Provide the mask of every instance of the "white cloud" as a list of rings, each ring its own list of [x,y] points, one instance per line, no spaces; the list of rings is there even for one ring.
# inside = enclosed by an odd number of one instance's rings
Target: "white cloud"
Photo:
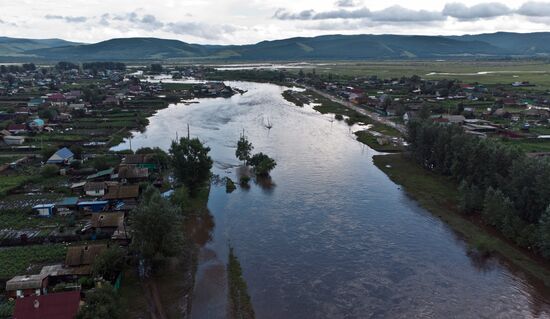
[[[83,23],[87,21],[88,19],[87,17],[81,16],[71,16],[51,15],[46,15],[45,18],[49,20],[62,20],[69,23]]]
[[[526,16],[535,17],[550,17],[550,3],[548,2],[527,2],[522,5],[517,11],[518,14]]]
[[[442,12],[443,15],[463,20],[471,20],[487,18],[492,18],[511,14],[512,10],[505,5],[500,3],[493,2],[489,3],[483,3],[468,7],[464,4],[455,2],[455,3],[446,4]]]
[[[360,6],[362,2],[357,0],[337,0],[334,4],[338,7],[355,7]]]
[[[441,21],[446,19],[440,12],[424,10],[413,10],[409,9],[396,5],[382,10],[373,12],[370,19],[374,21],[385,22],[425,22]]]
[[[369,33],[374,34],[388,33],[405,34],[457,34],[504,31],[523,32],[550,30],[550,0],[531,1],[525,0],[419,0],[412,1],[388,0],[380,2],[360,0],[280,0],[276,2],[261,0],[169,0],[158,2],[147,0],[120,0],[109,3],[108,12],[103,0],[54,0],[42,1],[32,0],[0,1],[0,9],[3,14],[0,22],[1,36],[36,38],[49,38],[56,37],[79,42],[96,42],[112,38],[129,37],[156,37],[178,39],[188,42],[216,44],[243,44],[299,36],[311,36],[336,33],[351,34]]]
[[[211,40],[217,40],[225,38],[228,35],[233,33],[238,29],[230,25],[212,25],[203,23],[191,22],[178,22],[167,24],[165,30],[171,33],[182,35],[189,35],[200,38]]]

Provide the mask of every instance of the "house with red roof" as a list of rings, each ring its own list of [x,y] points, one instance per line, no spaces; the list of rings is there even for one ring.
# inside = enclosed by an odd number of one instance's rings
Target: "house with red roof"
[[[13,319],[75,319],[80,308],[81,298],[79,291],[69,291],[67,292],[63,292],[37,296],[33,296],[25,298],[19,298],[16,300]]]
[[[50,94],[47,99],[49,101],[52,106],[56,106],[61,107],[67,106],[67,100],[65,96],[61,93],[52,93],[54,94]]]
[[[19,134],[27,133],[27,128],[26,124],[11,124],[5,129],[8,131],[12,134],[16,135]]]

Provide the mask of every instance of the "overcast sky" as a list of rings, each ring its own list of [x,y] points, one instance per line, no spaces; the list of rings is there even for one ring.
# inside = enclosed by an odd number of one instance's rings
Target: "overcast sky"
[[[312,36],[324,34],[356,34],[367,33],[418,34],[422,35],[480,33],[503,31],[525,32],[550,31],[550,1],[532,1],[504,0],[496,2],[486,2],[471,0],[457,2],[432,0],[403,1],[339,0],[283,0],[273,1],[251,0],[135,0],[100,1],[96,0],[0,0],[0,36],[35,38],[62,38],[68,40],[84,42],[96,42],[112,38],[147,36],[176,39],[188,42],[218,44],[241,44],[299,36]]]

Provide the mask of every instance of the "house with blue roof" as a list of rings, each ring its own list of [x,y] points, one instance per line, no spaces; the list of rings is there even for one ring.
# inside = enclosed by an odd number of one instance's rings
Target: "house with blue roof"
[[[55,207],[55,204],[38,204],[40,205],[36,205],[31,209],[34,211],[41,217],[49,217],[53,216]]]
[[[45,125],[45,121],[39,118],[35,119],[33,119],[33,120],[29,122],[29,127],[33,130],[38,131],[42,131]]]
[[[56,152],[48,159],[46,163],[49,164],[69,164],[74,158],[74,154],[68,148],[64,147]]]
[[[79,201],[77,205],[79,210],[83,211],[94,212],[99,212],[103,211],[106,206],[107,206],[109,202],[107,201]]]

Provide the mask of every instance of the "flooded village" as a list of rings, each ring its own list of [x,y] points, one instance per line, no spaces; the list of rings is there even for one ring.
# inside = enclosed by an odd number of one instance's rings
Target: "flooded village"
[[[275,181],[259,182],[253,174],[242,174],[235,181],[218,175],[241,166],[220,164],[228,155],[215,148],[223,149],[232,156],[238,141],[227,140],[231,134],[252,134],[260,146],[279,156],[270,138],[277,139],[277,130],[292,132],[305,125],[313,131],[322,129],[322,135],[310,137],[304,149],[324,138],[328,145],[318,144],[319,151],[332,155],[340,138],[351,148],[357,140],[376,152],[393,153],[406,151],[409,146],[406,126],[411,120],[422,119],[447,127],[458,127],[467,134],[480,139],[493,139],[518,147],[530,157],[543,158],[550,155],[550,92],[534,83],[516,82],[489,85],[417,76],[383,79],[376,76],[340,77],[316,74],[313,69],[249,70],[235,78],[213,66],[165,66],[156,64],[130,67],[121,63],[101,62],[77,64],[63,62],[53,65],[13,64],[0,66],[0,295],[0,319],[40,311],[47,311],[73,318],[80,312],[93,318],[102,314],[93,306],[99,304],[125,318],[163,318],[190,317],[197,273],[205,259],[204,247],[212,241],[214,224],[227,222],[214,207],[238,187],[244,192],[239,196],[269,196],[276,184],[279,188],[292,181],[296,167],[288,166]],[[256,281],[262,283],[260,271],[254,267],[252,247],[242,248],[245,266],[241,267],[232,247],[227,262],[227,292],[232,315],[236,318],[254,318],[254,311],[249,294],[258,297],[260,314],[273,318],[280,314],[266,305],[267,288],[244,281],[243,271],[248,270]],[[333,290],[347,278],[324,288],[325,274],[311,280],[311,291],[299,291],[311,304],[316,290]],[[207,169],[207,174],[195,175],[178,169],[178,158],[191,157],[189,149],[204,156],[197,156],[200,166],[189,166],[193,172]],[[210,118],[217,125],[240,121],[231,130],[205,136],[207,147],[201,143],[203,131],[211,128]],[[202,114],[184,113],[202,124],[182,122],[180,112],[194,112],[204,103],[213,113]],[[242,225],[242,238],[234,239],[237,244],[249,238],[245,234],[253,228],[281,222],[267,219],[258,221],[262,226]],[[269,108],[272,103],[295,117],[288,126],[283,126],[285,121]],[[460,262],[467,263],[461,244],[453,243],[452,251]],[[302,170],[311,169],[296,156],[301,152],[293,150],[286,163],[299,162]],[[261,105],[260,113],[240,120],[253,103]],[[235,103],[240,113],[227,115],[222,103]],[[332,125],[341,121],[352,131],[352,141],[347,139],[344,125],[333,130]],[[352,165],[359,172],[363,153],[349,153],[358,163]],[[322,259],[306,249],[293,255]],[[281,267],[274,256],[267,256],[265,265]],[[384,176],[374,175],[394,192],[396,188]],[[300,261],[283,255],[293,271]],[[338,315],[345,302],[324,311]],[[475,282],[477,272],[471,269],[466,280]],[[290,306],[297,316],[303,315],[297,303]],[[403,198],[407,208],[416,213],[417,207]],[[296,236],[313,246],[307,233]],[[317,151],[309,149],[306,157],[312,161]],[[370,306],[384,307],[377,296]],[[545,305],[543,288],[536,300]],[[146,142],[148,131],[160,134]],[[275,236],[272,229],[265,229],[265,237]],[[285,240],[281,250],[293,250]],[[283,308],[284,297],[273,302]],[[336,213],[346,203],[339,203],[333,208]],[[405,269],[398,269],[399,276],[407,277]],[[209,154],[211,146],[214,159],[214,169]],[[260,121],[257,129],[246,126]],[[315,230],[333,236],[328,229]],[[378,291],[379,286],[369,286],[370,291]],[[238,160],[247,163],[250,158],[246,156]],[[288,210],[300,211],[300,207],[292,206]],[[265,270],[275,278],[274,269]],[[272,286],[287,282],[283,278]],[[259,211],[256,201],[250,206]],[[195,316],[207,318],[208,312]],[[406,242],[405,233],[398,240]],[[292,285],[278,288],[292,290]],[[320,174],[313,172],[304,179]]]

